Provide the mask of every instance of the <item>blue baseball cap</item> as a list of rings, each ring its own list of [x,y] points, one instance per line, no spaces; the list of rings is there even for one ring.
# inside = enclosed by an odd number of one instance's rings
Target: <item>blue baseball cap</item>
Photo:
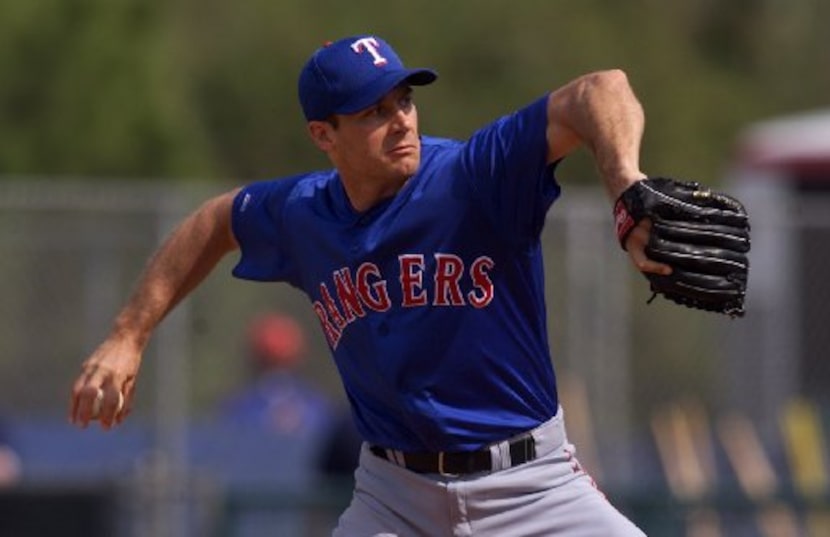
[[[368,35],[362,35],[344,38],[327,44],[317,50],[307,62],[301,71],[298,84],[299,96],[304,115],[308,121],[324,120],[335,114],[351,114],[368,107],[382,99],[387,93],[403,82],[414,86],[427,85],[437,80],[437,73],[431,69],[421,68],[407,69],[390,45],[379,37]]]

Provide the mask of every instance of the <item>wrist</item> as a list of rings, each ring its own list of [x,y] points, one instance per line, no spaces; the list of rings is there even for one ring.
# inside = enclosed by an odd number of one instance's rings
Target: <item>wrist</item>
[[[140,325],[140,323],[129,321],[120,317],[115,322],[108,338],[110,341],[117,342],[118,346],[132,349],[137,353],[141,353],[145,347],[149,339],[149,332],[135,327]]]
[[[637,225],[646,215],[644,204],[644,194],[643,192],[645,183],[640,182],[646,178],[630,181],[616,197],[613,209],[614,224],[617,237],[622,248],[627,251],[627,240],[633,230]]]
[[[637,182],[647,178],[647,175],[638,170],[628,171],[617,170],[610,172],[604,172],[603,175],[610,200],[618,201],[623,192]]]

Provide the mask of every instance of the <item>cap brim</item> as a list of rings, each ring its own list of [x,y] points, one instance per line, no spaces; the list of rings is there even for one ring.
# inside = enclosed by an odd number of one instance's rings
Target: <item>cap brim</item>
[[[422,86],[431,84],[438,78],[437,73],[431,69],[422,68],[400,70],[388,73],[384,76],[380,77],[367,86],[363,88],[355,98],[337,107],[334,113],[341,114],[352,114],[360,111],[378,102],[389,92],[402,83],[407,83],[414,86]]]

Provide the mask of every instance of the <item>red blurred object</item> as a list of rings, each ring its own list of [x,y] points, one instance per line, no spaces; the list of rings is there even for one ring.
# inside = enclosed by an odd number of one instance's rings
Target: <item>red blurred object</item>
[[[251,354],[254,360],[263,368],[284,368],[289,369],[298,365],[303,359],[306,353],[306,339],[304,331],[301,325],[291,317],[280,314],[266,314],[254,320],[249,327],[248,334],[248,340]]]

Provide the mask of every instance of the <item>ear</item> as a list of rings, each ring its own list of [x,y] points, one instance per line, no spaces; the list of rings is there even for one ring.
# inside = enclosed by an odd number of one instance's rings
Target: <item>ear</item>
[[[310,121],[307,125],[308,133],[312,140],[318,148],[325,152],[329,152],[332,148],[334,144],[334,127],[329,122],[323,121]]]

